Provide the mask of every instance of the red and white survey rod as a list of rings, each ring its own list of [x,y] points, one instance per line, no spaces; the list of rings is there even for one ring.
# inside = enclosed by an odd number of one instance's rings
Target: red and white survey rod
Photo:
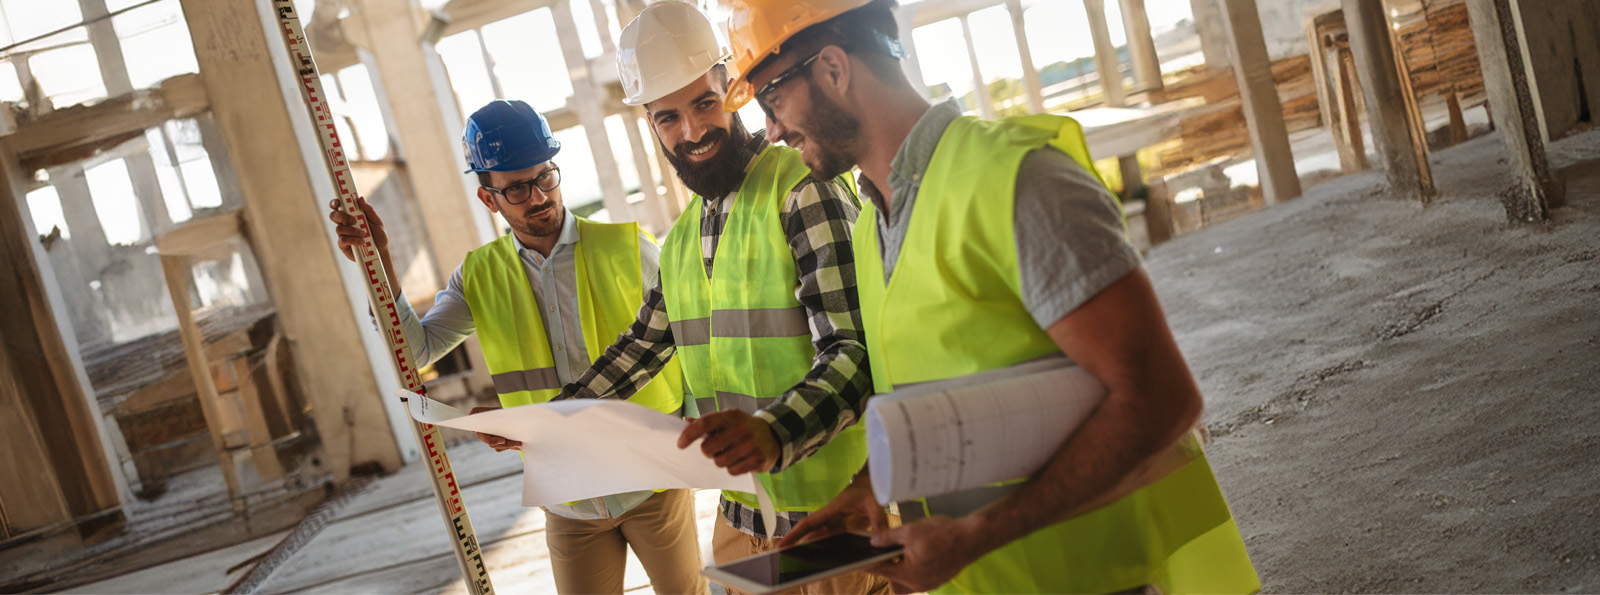
[[[324,97],[319,75],[292,0],[273,0],[273,5],[300,83],[299,87],[310,111],[321,144],[322,152],[337,190],[340,210],[356,217],[361,228],[367,230],[367,222],[357,204],[357,192],[334,124],[335,120]],[[431,487],[445,519],[455,554],[471,592],[475,594],[493,594],[493,588],[483,561],[482,552],[461,497],[460,490],[437,427],[416,421],[407,414],[414,436],[428,457]],[[366,280],[369,300],[379,320],[392,362],[405,389],[420,394],[426,392],[400,324],[393,293],[374,242],[366,236],[358,252]]]

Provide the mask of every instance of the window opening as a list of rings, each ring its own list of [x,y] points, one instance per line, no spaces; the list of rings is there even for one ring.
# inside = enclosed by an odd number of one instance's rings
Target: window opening
[[[444,64],[464,121],[472,113],[498,96],[491,81],[486,60],[487,54],[480,42],[477,31],[469,30],[446,37],[437,42],[435,48]]]
[[[506,99],[521,99],[543,113],[564,107],[574,92],[559,43],[556,29],[550,9],[543,8],[485,25],[480,29],[484,44],[494,59],[493,75],[498,81]],[[540,58],[530,60],[530,55]]]
[[[57,190],[52,186],[48,185],[31,191],[26,194],[26,201],[37,233],[42,236],[47,236],[51,234],[53,229],[59,229],[62,238],[67,239],[71,238],[70,230],[66,221]]]
[[[199,72],[190,36],[177,0],[163,0],[111,18],[113,26],[120,41],[127,72],[132,86],[137,89],[153,87],[161,81],[179,74]]]
[[[369,71],[365,65],[359,64],[342,69],[338,74],[339,88],[342,99],[340,107],[344,113],[344,118],[354,130],[354,138],[359,141],[360,157],[369,160],[381,160],[390,154],[390,140]]]
[[[125,161],[120,158],[86,169],[85,174],[95,212],[110,245],[135,245],[147,238],[146,229],[139,211],[139,205]]]

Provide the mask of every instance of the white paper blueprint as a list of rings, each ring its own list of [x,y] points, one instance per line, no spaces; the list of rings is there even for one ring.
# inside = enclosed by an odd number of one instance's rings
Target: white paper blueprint
[[[874,492],[880,503],[947,494],[1036,473],[1104,398],[1107,388],[1091,374],[1059,357],[973,375],[919,385],[870,398],[866,416],[869,465]]]
[[[646,489],[709,488],[755,492],[765,505],[766,497],[753,475],[731,476],[701,453],[698,444],[680,450],[675,443],[687,421],[634,403],[616,400],[574,399],[471,414],[402,389],[397,395],[406,398],[409,412],[419,422],[501,436],[521,442],[524,456],[523,506],[542,506]]]

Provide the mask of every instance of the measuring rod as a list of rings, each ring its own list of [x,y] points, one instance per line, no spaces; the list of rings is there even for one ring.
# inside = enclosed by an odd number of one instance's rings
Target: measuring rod
[[[367,222],[357,203],[357,191],[336,131],[334,117],[325,98],[317,69],[292,0],[272,0],[299,82],[299,87],[308,107],[321,144],[322,152],[337,190],[339,209],[357,218],[359,227],[367,231]],[[437,427],[416,421],[407,414],[413,434],[427,456],[431,488],[446,522],[450,540],[468,586],[474,594],[491,594],[493,589],[482,558],[482,552],[461,497],[460,490]],[[425,392],[411,349],[403,333],[393,293],[371,234],[363,236],[362,245],[356,250],[365,276],[369,299],[379,321],[388,350],[401,384],[406,390],[421,394]]]

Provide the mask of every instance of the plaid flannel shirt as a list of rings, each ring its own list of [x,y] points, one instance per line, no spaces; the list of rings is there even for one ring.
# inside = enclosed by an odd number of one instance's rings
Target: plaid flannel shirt
[[[777,402],[754,414],[770,423],[782,451],[772,472],[779,472],[810,455],[859,418],[872,387],[867,361],[856,282],[854,256],[850,241],[852,228],[859,212],[857,198],[836,181],[820,182],[808,177],[788,193],[781,212],[783,227],[800,276],[796,296],[807,312],[816,353],[809,373]],[[637,319],[580,379],[566,386],[560,398],[627,398],[647,383],[676,352],[659,280],[646,295]],[[807,514],[803,512],[778,512],[776,531],[768,530],[756,510],[725,498],[720,503],[722,515],[731,526],[755,537],[780,538]],[[713,274],[713,258],[736,193],[703,200],[701,232],[702,252],[708,278]],[[759,131],[750,142],[757,155],[769,145]]]

